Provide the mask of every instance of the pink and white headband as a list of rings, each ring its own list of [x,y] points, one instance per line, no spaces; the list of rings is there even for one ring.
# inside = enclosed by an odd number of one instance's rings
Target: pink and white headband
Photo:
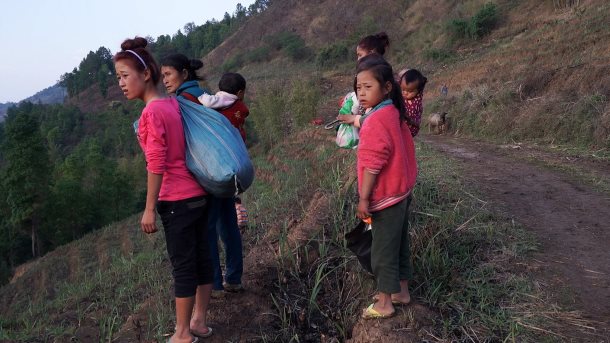
[[[144,67],[146,69],[147,69],[147,65],[143,59],[143,58],[138,55],[135,51],[131,50],[125,50],[123,51],[128,52],[132,54],[137,57]]]

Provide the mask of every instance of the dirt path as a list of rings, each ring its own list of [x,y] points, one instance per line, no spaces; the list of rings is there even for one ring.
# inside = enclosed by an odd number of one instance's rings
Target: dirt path
[[[444,136],[422,135],[419,140],[429,146],[461,161],[467,182],[480,191],[484,201],[488,201],[492,208],[513,219],[533,232],[540,243],[540,249],[534,256],[531,267],[551,289],[559,302],[582,312],[584,317],[599,322],[607,330],[610,325],[610,195],[592,189],[574,178],[561,172],[542,167],[514,156],[516,149]],[[598,172],[605,173],[610,179],[610,168],[600,164]]]

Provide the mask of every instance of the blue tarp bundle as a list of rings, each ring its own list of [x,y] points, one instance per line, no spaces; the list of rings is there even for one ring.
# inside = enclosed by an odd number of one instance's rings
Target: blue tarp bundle
[[[186,158],[187,167],[208,193],[218,197],[231,197],[246,190],[252,184],[254,177],[254,169],[244,142],[237,129],[233,127],[228,119],[216,111],[195,103],[182,97],[178,96],[187,145]]]

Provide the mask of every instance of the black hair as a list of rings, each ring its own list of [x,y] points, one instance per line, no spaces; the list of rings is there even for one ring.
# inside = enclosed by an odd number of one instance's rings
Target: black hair
[[[126,39],[121,45],[121,50],[114,55],[113,60],[115,63],[120,60],[128,60],[135,69],[144,72],[147,68],[150,72],[151,78],[154,84],[157,85],[160,79],[160,70],[153,56],[147,48],[148,42],[145,38],[140,37],[136,37],[133,39]]]
[[[399,85],[395,79],[392,67],[381,55],[374,53],[364,57],[359,61],[356,75],[364,71],[371,71],[376,80],[379,82],[382,87],[388,82],[392,84],[392,89],[389,94],[389,99],[391,99],[393,104],[398,110],[401,121],[406,121],[410,124],[414,124],[411,119],[407,116],[407,112],[401,90]],[[355,78],[354,83],[354,90],[357,95],[356,85],[357,81]]]
[[[365,50],[372,51],[378,54],[383,56],[388,48],[390,43],[388,35],[384,32],[381,32],[374,35],[370,35],[362,38],[358,44],[359,47]]]
[[[401,83],[403,79],[404,80],[408,83],[418,81],[418,91],[421,95],[422,94],[425,88],[426,82],[427,84],[427,79],[421,72],[416,69],[408,69],[402,76],[400,81]]]
[[[220,91],[223,91],[232,94],[236,95],[240,91],[246,90],[246,81],[244,77],[240,74],[236,73],[224,73],[221,78],[218,85]]]
[[[190,59],[186,56],[182,54],[172,54],[163,58],[161,62],[161,66],[168,66],[173,68],[180,72],[187,69],[188,75],[186,81],[203,80],[203,78],[197,75],[197,71],[203,67],[203,61],[196,59]]]

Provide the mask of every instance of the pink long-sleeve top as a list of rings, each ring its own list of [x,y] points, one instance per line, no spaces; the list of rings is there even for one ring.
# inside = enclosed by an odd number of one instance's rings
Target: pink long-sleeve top
[[[369,199],[370,203],[369,211],[374,212],[382,210],[400,202],[408,196],[415,185],[417,174],[417,165],[415,155],[415,148],[412,136],[407,123],[400,120],[398,110],[390,103],[374,111],[369,114],[360,131],[360,141],[357,154],[358,182],[358,189],[361,190],[363,177],[365,170],[373,174],[377,174],[377,180]]]
[[[150,101],[143,110],[139,121],[138,132],[138,140],[145,155],[148,171],[155,174],[162,174],[163,178],[158,200],[167,201],[178,201],[207,194],[186,167],[186,144],[179,106],[176,98],[164,98]]]

